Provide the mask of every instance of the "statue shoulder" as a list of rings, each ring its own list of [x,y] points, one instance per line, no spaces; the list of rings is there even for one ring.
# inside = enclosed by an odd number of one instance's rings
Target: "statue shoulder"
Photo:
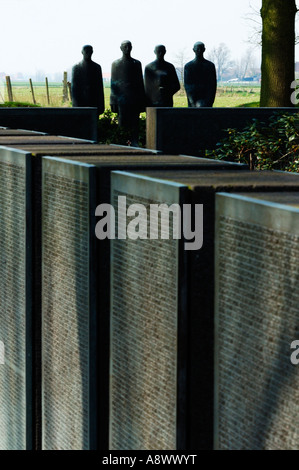
[[[174,64],[173,64],[169,62],[165,61],[165,65],[166,69],[170,70],[174,70],[175,72],[175,68]]]
[[[72,68],[72,71],[76,71],[80,69],[82,66],[81,62],[77,62],[79,63],[74,64]]]
[[[215,65],[213,62],[206,59],[204,59],[204,61],[206,64],[207,65],[212,68],[216,66]]]
[[[164,61],[165,65],[168,67],[173,67],[175,66],[171,63],[167,61]]]
[[[185,64],[185,67],[186,69],[194,67],[196,63],[195,60],[192,60],[188,62]]]
[[[117,59],[112,62],[112,67],[116,67],[122,63],[122,58],[118,59]]]
[[[72,68],[72,81],[80,78],[82,74],[82,65],[80,61],[79,63],[75,64]]]
[[[141,62],[139,60],[132,58],[132,60],[134,64],[135,65],[139,67],[141,67]]]
[[[100,64],[97,63],[92,61],[93,68],[99,72],[101,72],[102,69]]]
[[[157,67],[156,61],[152,61],[154,62],[151,62],[145,66],[145,70],[155,70]]]

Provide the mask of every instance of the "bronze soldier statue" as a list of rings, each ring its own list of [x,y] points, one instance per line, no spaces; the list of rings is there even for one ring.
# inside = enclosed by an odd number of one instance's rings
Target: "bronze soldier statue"
[[[91,57],[93,53],[93,48],[89,45],[85,45],[82,49],[83,58],[81,62],[75,65],[72,69],[71,89],[72,99],[72,107],[97,107],[99,115],[103,113],[105,108],[104,103],[104,95],[102,74],[102,70],[100,65],[91,60]]]
[[[118,113],[119,126],[127,130],[131,133],[131,145],[138,146],[139,116],[141,112],[145,111],[145,96],[141,62],[131,57],[132,43],[126,40],[122,42],[120,48],[122,52],[122,57],[112,63],[111,74],[111,90],[110,103],[112,112]]]
[[[145,75],[144,79],[146,99],[146,106],[153,107],[173,107],[173,96],[180,88],[180,84],[174,66],[170,63],[165,61],[164,57],[166,53],[166,49],[164,45],[156,45],[154,52],[156,55],[156,60],[152,62],[145,67]]]
[[[215,99],[217,84],[215,64],[205,59],[203,56],[205,49],[205,45],[201,42],[196,42],[194,45],[193,50],[195,54],[195,59],[187,63],[184,68],[184,84],[187,96],[189,107],[212,107]]]

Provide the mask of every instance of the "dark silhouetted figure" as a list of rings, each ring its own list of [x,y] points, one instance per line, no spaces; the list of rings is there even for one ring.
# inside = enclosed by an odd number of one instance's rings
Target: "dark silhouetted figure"
[[[146,106],[153,107],[173,107],[173,96],[180,88],[180,84],[174,66],[170,63],[165,61],[164,57],[166,53],[166,49],[164,45],[156,45],[154,52],[156,55],[156,60],[152,62],[145,67],[145,74],[144,78],[146,99]]]
[[[122,41],[120,48],[123,54],[121,58],[112,63],[111,76],[111,90],[110,103],[112,112],[118,113],[119,126],[130,132],[130,141],[132,146],[138,146],[139,116],[141,111],[145,111],[145,96],[141,62],[131,57],[132,45],[130,41]]]
[[[82,49],[83,58],[81,62],[75,65],[72,69],[71,91],[72,97],[72,107],[97,107],[99,115],[103,113],[105,108],[104,103],[104,95],[102,74],[102,70],[100,65],[92,61],[91,57],[93,53],[93,48],[89,45],[85,45]]]
[[[193,50],[195,54],[195,59],[187,63],[184,68],[184,84],[188,100],[188,107],[212,107],[215,99],[217,84],[216,72],[215,65],[211,62],[205,59],[203,56],[205,49],[205,45],[201,42],[196,42],[194,45]]]

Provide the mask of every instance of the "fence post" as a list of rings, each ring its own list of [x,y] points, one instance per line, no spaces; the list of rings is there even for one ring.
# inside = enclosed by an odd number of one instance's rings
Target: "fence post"
[[[48,82],[48,78],[46,77],[45,79],[46,85],[47,101],[48,105],[50,105],[49,89]]]
[[[6,81],[8,96],[8,100],[11,102],[15,101],[13,99],[12,88],[11,83],[10,76],[6,76]]]
[[[72,101],[71,85],[71,82],[67,82],[68,89],[69,95],[69,101]]]
[[[63,102],[69,101],[68,100],[68,93],[67,76],[67,72],[64,72],[63,77]]]
[[[4,81],[0,79],[0,102],[2,105],[5,101],[5,88]]]
[[[29,80],[31,92],[32,94],[33,104],[37,104],[36,103],[34,92],[32,81],[31,77]]]

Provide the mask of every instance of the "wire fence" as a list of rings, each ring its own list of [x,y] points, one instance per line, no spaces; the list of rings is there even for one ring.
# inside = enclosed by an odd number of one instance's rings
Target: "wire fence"
[[[10,76],[6,76],[5,79],[0,81],[0,103],[9,102],[18,103],[16,102],[29,103],[33,105],[50,106],[71,106],[71,86],[67,79],[67,74],[65,71],[62,82],[52,82],[51,84],[46,76],[44,82],[33,82],[31,78],[27,81],[11,81]]]

